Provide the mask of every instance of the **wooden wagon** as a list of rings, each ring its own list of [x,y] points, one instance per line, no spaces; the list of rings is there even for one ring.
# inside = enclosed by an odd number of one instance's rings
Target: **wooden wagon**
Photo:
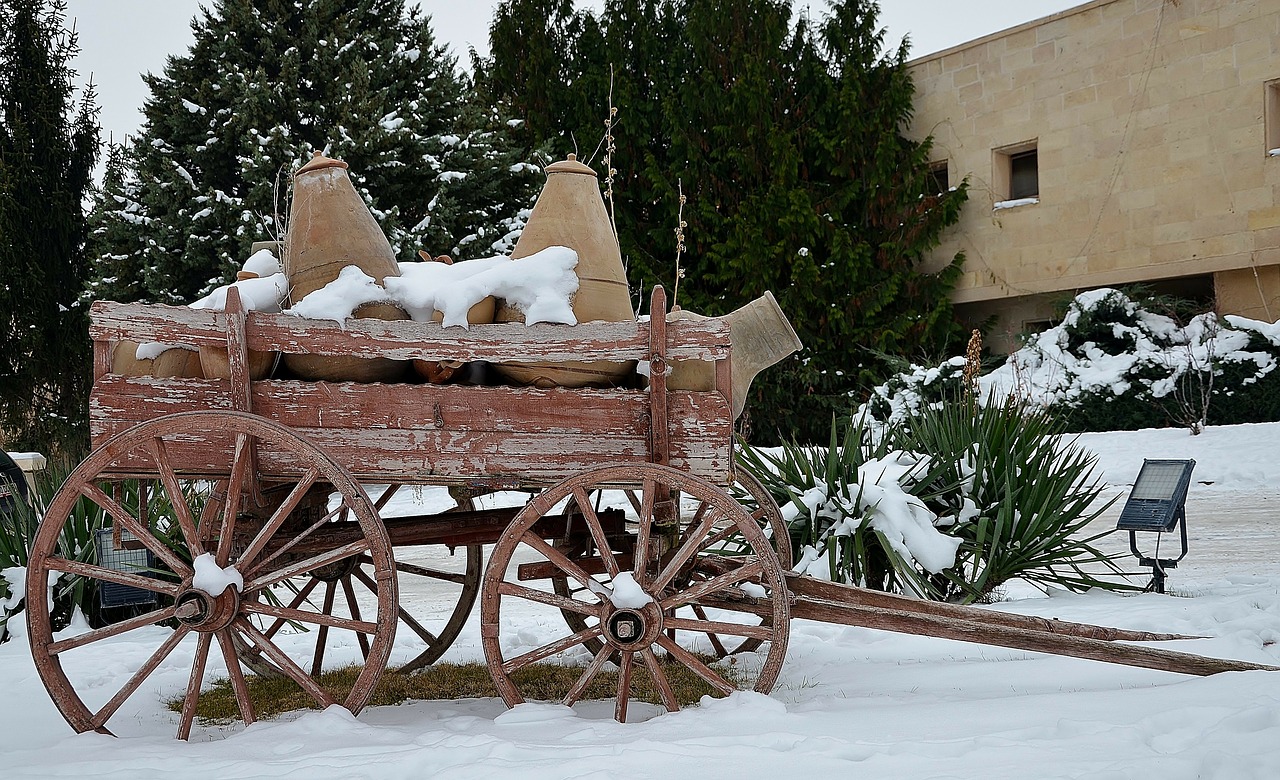
[[[368,703],[400,640],[397,664],[410,671],[437,660],[457,635],[479,596],[481,637],[490,673],[508,706],[524,701],[522,670],[540,660],[567,656],[583,667],[554,697],[570,705],[584,697],[605,668],[616,668],[614,715],[625,721],[635,676],[648,676],[667,709],[679,708],[668,675],[678,665],[723,694],[744,686],[768,693],[781,671],[792,616],[972,640],[1202,674],[1254,666],[1107,642],[1169,638],[920,602],[812,580],[789,572],[791,545],[778,508],[760,484],[734,467],[728,327],[719,321],[593,323],[576,326],[475,325],[468,332],[427,323],[350,320],[341,324],[244,311],[232,293],[225,312],[97,302],[91,312],[96,374],[91,398],[92,454],[72,472],[49,507],[30,554],[27,612],[35,664],[58,708],[77,731],[108,731],[121,706],[189,634],[197,636],[177,734],[189,736],[213,644],[222,655],[240,719],[253,723],[258,708],[247,674],[290,677],[320,705],[340,703],[355,713]],[[249,351],[460,361],[644,361],[651,379],[646,389],[577,389],[249,380]],[[68,638],[56,638],[43,583],[66,574],[102,588],[134,589],[151,600],[137,615]],[[162,379],[111,373],[110,347],[123,339],[227,349],[230,379]],[[80,648],[134,630],[157,647],[131,680],[109,697],[77,686],[62,664]],[[149,567],[110,566],[65,546],[63,530],[87,500],[114,518],[111,548],[150,555]],[[458,501],[449,512],[383,518],[401,486],[445,486]],[[719,389],[707,392],[668,390],[666,368],[675,360],[713,361]],[[335,693],[320,677],[337,659],[331,637],[345,632],[359,648],[351,681]],[[554,641],[529,644],[517,619],[535,607],[562,627]],[[513,508],[480,508],[473,499],[499,491],[527,491],[530,500]],[[398,592],[425,584],[442,595],[426,614]],[[751,651],[732,673],[714,659]],[[666,312],[665,293],[657,287],[650,311]],[[194,485],[207,494],[197,510],[186,498]],[[457,553],[422,560],[409,553],[425,549]],[[387,485],[374,502],[363,485]],[[482,576],[481,546],[493,545]]]

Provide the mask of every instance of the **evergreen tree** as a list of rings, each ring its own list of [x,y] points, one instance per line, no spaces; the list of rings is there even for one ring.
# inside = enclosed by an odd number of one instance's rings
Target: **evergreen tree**
[[[91,86],[76,104],[69,60],[77,53],[76,36],[64,28],[65,0],[0,0],[0,438],[7,447],[75,454],[87,444],[86,411],[91,368],[86,313],[78,300],[86,271],[84,254],[85,226],[82,202],[91,184],[91,174],[98,152],[98,128]]]
[[[556,25],[581,36],[553,47],[563,61],[544,70],[561,74],[575,97],[536,103],[518,78],[537,78],[510,62],[525,57],[522,39],[509,33],[536,20],[511,21],[552,0],[513,0],[500,5],[491,34],[492,59],[478,71],[486,92],[553,141],[562,155],[573,139],[599,139],[612,66],[614,104],[619,107],[614,158],[618,232],[631,281],[638,286],[676,285],[674,238],[681,187],[686,195],[684,277],[679,283],[679,304],[712,316],[727,313],[771,289],[807,346],[803,352],[756,378],[748,405],[748,421],[760,442],[792,438],[825,440],[831,415],[847,413],[858,394],[889,373],[883,355],[941,351],[957,333],[948,297],[960,271],[960,255],[933,274],[919,269],[944,229],[956,221],[967,188],[935,194],[928,179],[929,142],[916,143],[901,136],[911,116],[913,87],[905,67],[906,47],[886,53],[874,1],[841,0],[820,24],[793,18],[788,0],[607,0],[598,19],[583,10]]]
[[[283,238],[289,176],[315,149],[347,161],[355,185],[370,204],[401,260],[416,259],[417,248],[467,257],[494,253],[509,245],[514,216],[530,202],[541,177],[510,150],[503,119],[468,102],[471,87],[451,56],[435,43],[427,17],[403,0],[215,0],[193,21],[194,43],[186,55],[169,59],[162,75],[145,76],[151,93],[144,107],[146,121],[140,136],[129,143],[128,168],[99,198],[100,225],[129,223],[134,229],[107,236],[98,247],[104,292],[160,302],[186,302],[231,277],[255,241]],[[125,279],[111,265],[142,273],[139,291],[105,284],[105,278]]]

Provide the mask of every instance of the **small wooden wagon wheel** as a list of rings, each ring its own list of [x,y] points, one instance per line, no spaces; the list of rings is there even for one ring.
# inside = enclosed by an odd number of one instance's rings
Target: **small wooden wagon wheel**
[[[590,654],[590,661],[579,677],[553,696],[569,706],[582,699],[611,658],[618,658],[618,681],[614,691],[616,719],[624,721],[633,692],[632,673],[637,663],[643,664],[663,705],[671,712],[680,708],[666,670],[669,664],[682,666],[723,696],[737,689],[737,674],[727,674],[669,636],[674,629],[681,637],[732,636],[769,643],[754,677],[743,685],[767,694],[779,675],[789,635],[789,598],[779,560],[755,520],[720,488],[676,469],[649,463],[602,467],[564,480],[536,497],[514,518],[493,550],[483,582],[481,600],[482,640],[491,676],[509,707],[525,701],[520,672],[534,662],[558,656],[565,662]],[[624,491],[639,518],[634,556],[615,556],[592,509],[582,513],[596,544],[597,557],[571,559],[531,531],[533,524],[572,496],[580,508],[592,507],[590,493],[603,488],[640,484]],[[555,623],[555,613],[564,609],[582,616],[586,626],[533,648],[520,647],[520,624],[503,605],[518,602],[521,621],[536,607],[549,611],[545,621]],[[727,604],[736,601],[765,606],[771,616],[763,626],[754,615],[744,615],[745,622],[684,616],[676,611],[710,597]],[[733,535],[741,535],[751,553],[726,559],[711,552]],[[557,596],[544,581],[563,574],[583,588],[577,596]],[[699,567],[707,571],[714,561],[721,573],[694,582],[689,573]],[[692,497],[697,507],[681,516],[678,496]]]
[[[239,716],[247,725],[256,719],[256,697],[242,670],[241,648],[251,647],[322,707],[337,703],[357,713],[369,700],[384,669],[394,637],[397,596],[395,570],[387,534],[365,492],[341,466],[307,440],[275,422],[240,412],[190,412],[166,416],[131,428],[107,441],[72,472],[49,506],[31,549],[27,600],[32,649],[38,671],[57,706],[74,730],[108,732],[111,719],[186,637],[195,637],[195,647],[178,727],[179,739],[190,735],[212,645],[216,641],[224,659]],[[124,586],[157,595],[153,609],[125,621],[56,641],[43,586],[50,576],[80,580],[91,586]],[[108,514],[154,556],[156,569],[129,571],[72,559],[59,547],[59,536],[82,501]],[[374,568],[377,604],[366,620],[339,618],[278,592],[282,582],[330,567],[341,567],[356,559],[368,559]],[[62,663],[78,649],[131,631],[139,641],[156,641],[157,648],[126,683],[106,701],[87,686],[79,690]],[[283,632],[267,637],[262,626],[277,619],[314,629],[345,631],[367,647],[366,661],[349,687],[327,688],[305,667],[313,653],[309,633]],[[228,486],[226,503],[200,515],[202,523],[216,522],[216,530],[200,527],[183,495],[183,482],[196,476],[224,476]],[[160,519],[115,500],[110,483],[122,475],[137,476],[141,491],[153,490],[169,499],[173,518]],[[254,514],[252,503],[265,487],[253,466],[269,458],[275,471],[297,475],[280,505],[263,518]],[[338,494],[338,508],[301,522],[295,511],[313,487]],[[236,573],[244,579],[243,589],[231,586],[212,594],[209,584]],[[198,578],[191,560],[196,559],[205,576]]]
[[[793,552],[788,528],[775,501],[758,479],[740,468],[735,474],[734,492],[748,495],[755,506],[750,515],[762,529],[768,529],[768,537],[784,569],[789,569],[793,560]],[[717,634],[712,632],[705,634],[711,645],[711,652],[720,659],[741,653],[753,652],[761,647],[762,639]],[[587,588],[563,573],[559,573],[552,577],[553,591],[558,595],[573,598],[578,597]],[[572,560],[584,556],[598,555],[593,545],[574,545],[555,539],[552,545]],[[750,544],[739,535],[735,534],[720,543],[724,553],[751,555]],[[569,628],[576,632],[587,628],[587,620],[582,614],[566,609],[561,612]],[[706,611],[701,605],[684,606],[683,611],[691,611],[702,621],[709,619]],[[604,490],[597,490],[588,494],[594,509],[600,511]],[[715,576],[716,571],[702,572],[695,566],[688,576],[699,581]],[[570,498],[564,510],[573,519],[581,515],[575,499]],[[595,639],[583,644],[594,655],[603,645],[603,639]],[[761,620],[766,623],[771,619],[767,617]]]
[[[441,563],[437,554],[442,545],[429,545],[421,548],[407,547],[397,551],[395,565],[401,602],[395,606],[399,624],[396,634],[400,643],[414,635],[423,648],[397,669],[405,674],[435,663],[460,635],[478,597],[483,567],[483,545],[467,545],[450,553],[448,562]],[[362,606],[377,595],[376,569],[370,555],[363,555],[344,562],[341,567],[328,567],[288,581],[295,607],[304,602],[326,615],[359,621],[363,619]],[[241,661],[246,667],[262,676],[279,677],[282,673],[252,646],[242,646]],[[328,628],[322,625],[317,631],[310,668],[313,675],[319,675],[324,665]],[[419,603],[453,605],[445,614],[424,612],[404,605],[414,594],[424,594]],[[373,505],[379,513],[404,485],[390,484]],[[285,620],[277,620],[263,630],[268,639],[287,625]],[[456,510],[474,509],[472,499],[463,498]],[[426,562],[414,559],[421,549],[430,557]],[[360,642],[361,650],[367,656],[369,649],[367,642]],[[215,499],[225,491],[221,484],[214,492]],[[347,516],[340,512],[338,520]]]

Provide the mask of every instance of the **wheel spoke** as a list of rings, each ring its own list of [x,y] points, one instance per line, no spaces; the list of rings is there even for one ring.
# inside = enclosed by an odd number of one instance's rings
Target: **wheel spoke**
[[[665,673],[650,647],[646,647],[640,651],[642,658],[659,693],[664,705],[669,712],[677,712],[680,707],[679,702],[671,688],[670,683]]]
[[[192,573],[190,566],[179,558],[174,551],[154,537],[148,528],[143,525],[121,505],[94,484],[84,482],[79,488],[79,492],[103,508],[130,531],[138,540],[164,562],[176,573],[184,579]]]
[[[137,588],[174,597],[178,595],[178,585],[162,581],[151,577],[114,570],[92,564],[61,558],[50,557],[46,559],[46,564],[49,569],[75,575]]]
[[[656,483],[651,479],[645,479],[644,485],[643,499],[640,511],[637,543],[634,564],[634,579],[641,585],[647,584],[647,567],[650,556],[649,546],[656,490]]]
[[[720,517],[719,512],[709,512],[685,539],[684,543],[670,560],[650,587],[653,592],[661,592],[677,575],[686,563],[699,551],[700,541],[710,530],[714,524]]]
[[[507,595],[553,606],[578,614],[589,616],[595,616],[599,614],[599,606],[544,591],[537,590],[513,583],[503,581],[498,584],[498,592],[503,595]],[[585,588],[577,592],[586,592]]]
[[[502,665],[503,671],[510,674],[530,664],[556,654],[573,646],[601,636],[603,631],[600,626],[594,626],[540,647],[510,660]]]
[[[596,654],[592,662],[578,679],[562,701],[565,706],[571,706],[579,700],[590,684],[613,654],[613,649],[606,644]]]
[[[190,677],[184,700],[178,734],[178,738],[182,740],[189,740],[192,725],[196,712],[212,637],[212,633],[199,633],[198,644]]]
[[[314,677],[319,677],[323,667],[323,659],[327,646],[328,626],[321,624],[317,631],[311,674]],[[328,581],[326,585],[322,609],[322,614],[331,615],[335,599],[336,587],[334,582]]]
[[[292,601],[288,605],[287,609],[296,609],[305,601],[312,591],[319,585],[321,581],[311,577],[306,584],[297,593]],[[278,630],[288,621],[283,618],[277,618],[268,629],[264,631],[264,635],[269,638],[273,637]]]
[[[277,647],[244,618],[237,618],[233,626],[260,650],[263,654],[304,689],[321,707],[329,707],[337,702],[286,654]]]
[[[704,540],[698,549],[699,552],[706,551],[715,545],[728,539],[739,531],[735,526],[731,525]]]
[[[758,559],[750,563],[692,586],[661,601],[660,605],[664,611],[673,610],[677,607],[693,602],[704,596],[760,575],[765,570],[765,564]]]
[[[257,602],[242,602],[242,611],[253,614],[261,614],[298,622],[344,629],[361,634],[371,635],[377,632],[376,623],[355,619],[340,617],[325,613],[286,608]],[[329,592],[326,590],[326,599],[327,609],[332,609],[332,605],[329,601]]]
[[[176,606],[171,606],[131,618],[63,640],[50,644],[47,650],[51,656],[139,628],[150,626],[174,617],[176,612]]]
[[[466,573],[457,573],[428,568],[396,560],[395,566],[398,571],[405,573],[458,584],[464,584],[466,580]]]
[[[246,584],[244,592],[254,592],[284,580],[337,562],[371,549],[369,540],[361,539],[294,563],[286,567],[255,578]]]
[[[621,655],[617,690],[615,704],[615,719],[621,723],[625,723],[630,695],[631,679],[634,663],[634,652],[624,651]]]
[[[705,615],[703,620],[693,620],[685,618],[669,617],[664,619],[664,625],[670,628],[706,633],[709,637],[720,634],[766,640],[770,639],[773,635],[773,631],[766,627],[706,620]]]
[[[181,626],[157,649],[117,693],[92,717],[91,726],[95,729],[100,729],[116,712],[128,697],[132,695],[146,678],[155,670],[190,631],[189,627]]]
[[[665,636],[659,636],[656,642],[683,664],[714,688],[727,696],[737,689],[694,655]]]
[[[186,542],[194,559],[205,552],[196,527],[195,521],[176,474],[170,464],[166,444],[162,438],[156,436],[151,443],[151,451],[162,482]]]
[[[577,486],[574,490],[575,499],[588,527],[597,549],[604,563],[606,570],[611,577],[617,577],[620,572],[619,566],[610,546],[596,512],[591,505],[590,500],[583,488]]]
[[[252,442],[247,433],[237,433],[229,479],[227,500],[224,506],[223,519],[216,555],[216,563],[221,567],[226,567],[229,561],[248,465],[254,459],[251,455]]]
[[[374,505],[375,511],[380,512],[403,485],[397,483],[388,485]]]
[[[730,654],[718,637],[715,633],[707,632],[706,635],[712,645],[714,650],[719,658],[724,658]],[[706,612],[701,606],[694,604],[693,609],[696,616],[701,620],[705,622],[709,622]]]
[[[536,550],[567,574],[580,582],[584,587],[591,588],[600,585],[588,573],[562,553],[533,533],[526,532],[520,541]]]
[[[281,505],[264,525],[239,558],[239,566],[250,567],[258,556],[319,478],[319,471],[313,466],[294,487]]]
[[[349,612],[354,622],[357,623],[363,622],[358,604],[356,600],[350,577],[343,577],[341,581]],[[367,636],[362,633],[357,633],[356,638],[361,649],[363,658],[367,660],[369,652],[369,645]]]
[[[247,570],[242,572],[244,576],[251,577],[275,560],[286,553],[321,527],[326,524],[345,511],[345,504],[329,512],[300,533],[294,536],[286,543],[274,551],[266,558],[247,567]]]
[[[255,715],[248,689],[230,629],[224,629],[216,632],[217,637],[225,662],[233,691],[242,719],[246,726],[255,722]]]

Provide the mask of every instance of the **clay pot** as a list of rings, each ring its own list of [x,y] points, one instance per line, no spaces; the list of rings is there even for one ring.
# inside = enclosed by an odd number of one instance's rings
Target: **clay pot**
[[[139,359],[136,355],[139,343],[129,340],[122,340],[114,346],[112,354],[112,373],[133,377],[152,376],[162,378],[184,377],[189,378],[203,378],[198,352],[176,347],[167,349],[154,359]]]
[[[731,361],[731,406],[736,420],[743,412],[750,385],[756,374],[782,360],[803,346],[791,325],[770,292],[766,291],[764,295],[743,307],[717,319],[727,322],[730,328],[732,350]],[[672,361],[667,388],[700,391],[716,390],[714,364],[709,361]],[[712,319],[702,315],[676,308],[666,316],[668,321]]]
[[[226,349],[202,346],[199,351],[199,359],[204,378],[230,379],[229,361]],[[249,378],[256,381],[269,377],[273,371],[280,354],[273,351],[261,351],[249,350],[248,355]],[[258,274],[244,270],[237,272],[237,281],[259,278]]]
[[[199,351],[199,361],[204,377],[211,379],[230,379],[229,361],[226,350],[209,347],[202,347]],[[251,380],[260,380],[268,378],[273,372],[279,353],[250,350],[248,356],[249,375]]]
[[[578,253],[577,273],[579,288],[572,301],[572,308],[578,322],[604,321],[608,322],[629,321],[635,318],[620,252],[594,171],[570,154],[568,159],[546,166],[547,180],[512,254],[513,262],[551,246],[566,246]],[[514,382],[542,387],[606,386],[616,384],[634,370],[634,362],[599,362],[532,363],[506,363],[497,368]],[[494,322],[524,322],[523,313],[500,300]]]
[[[114,344],[112,349],[111,368],[111,373],[132,377],[145,376],[151,376],[151,360],[138,360],[136,356],[137,342],[129,340],[123,340]]]
[[[400,272],[391,246],[367,206],[350,181],[345,162],[325,157],[317,151],[312,160],[293,174],[294,192],[285,244],[283,266],[290,285],[290,303],[294,305],[308,294],[332,282],[347,265],[354,265],[381,284],[387,276],[398,276]],[[403,376],[405,362],[381,358],[368,359],[319,355],[284,355],[284,363],[299,377],[311,380],[377,382],[395,381]],[[388,303],[374,303],[362,306],[353,313],[352,317],[391,320],[410,319],[401,307]]]
[[[443,384],[447,382],[466,364],[462,361],[413,360],[413,367],[419,376],[434,384]],[[467,319],[470,324],[486,324],[493,323],[496,305],[496,298],[489,296],[476,303],[468,310]],[[437,311],[432,319],[437,323],[443,322],[443,312]]]

